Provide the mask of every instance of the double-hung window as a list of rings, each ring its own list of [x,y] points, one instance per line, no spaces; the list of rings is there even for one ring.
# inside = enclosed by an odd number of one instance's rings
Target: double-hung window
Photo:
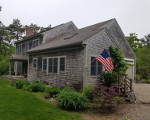
[[[36,69],[37,69],[37,58],[33,58],[33,68]]]
[[[96,76],[102,74],[102,65],[98,60],[97,62],[96,57],[91,57],[91,76]]]
[[[65,57],[60,57],[60,63],[59,70],[61,71],[65,71]]]
[[[18,54],[22,54],[22,44],[21,44],[17,46],[17,52]]]
[[[48,73],[58,73],[58,71],[62,72],[65,71],[65,65],[66,61],[65,63],[65,57],[63,57],[57,56],[59,57],[52,57],[47,59],[47,62],[45,57],[44,59],[43,57],[43,66],[43,70],[48,70]],[[46,67],[48,63],[48,67],[49,68],[45,69],[44,68],[47,68]]]
[[[43,71],[46,71],[47,69],[47,58],[43,58]]]
[[[58,58],[49,58],[48,61],[48,72],[51,73],[58,73]]]
[[[33,48],[38,46],[39,40],[34,40],[33,43]]]
[[[25,45],[25,51],[28,51],[29,49],[29,42],[26,42]]]

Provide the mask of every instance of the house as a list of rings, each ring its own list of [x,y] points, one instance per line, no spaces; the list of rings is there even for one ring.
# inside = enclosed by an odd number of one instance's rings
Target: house
[[[27,74],[28,81],[38,80],[42,82],[53,83],[63,83],[68,82],[76,87],[81,88],[83,85],[94,84],[97,82],[97,76],[101,74],[104,69],[102,65],[97,61],[95,59],[104,49],[108,50],[110,46],[117,47],[121,49],[126,61],[132,64],[127,71],[127,73],[131,78],[135,78],[135,61],[136,57],[124,35],[116,19],[112,19],[107,21],[101,22],[93,25],[78,29],[73,22],[69,22],[49,29],[45,31],[35,34],[34,33],[32,28],[27,28],[26,33],[26,38],[20,41],[16,42],[16,54],[11,56],[10,61],[14,63],[14,73],[17,77],[17,75],[23,75]],[[10,65],[10,74],[12,73],[11,64]]]

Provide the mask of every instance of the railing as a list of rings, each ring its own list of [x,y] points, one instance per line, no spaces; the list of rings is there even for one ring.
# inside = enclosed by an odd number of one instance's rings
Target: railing
[[[122,92],[126,94],[129,92],[133,91],[132,86],[133,79],[128,76],[128,74],[120,74],[122,75],[118,75],[119,87],[119,92]]]

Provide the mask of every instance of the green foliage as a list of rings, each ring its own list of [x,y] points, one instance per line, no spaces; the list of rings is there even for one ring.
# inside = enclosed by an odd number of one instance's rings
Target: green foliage
[[[143,79],[142,78],[141,83],[146,83],[150,84],[150,79]]]
[[[137,53],[136,65],[138,66],[136,66],[137,70],[137,74],[138,74],[142,77],[146,79],[147,78],[150,76],[150,63],[149,65],[150,61],[150,52],[147,51],[150,51],[150,47],[146,46],[145,45],[142,49],[141,47]]]
[[[80,93],[70,90],[65,89],[63,90],[57,95],[57,99],[56,99],[62,108],[69,110],[79,110],[83,109],[87,107],[88,100],[87,97]]]
[[[50,87],[46,88],[46,94],[47,92],[49,96],[52,97],[56,97],[57,93],[58,95],[62,89],[61,87],[57,86],[55,87]]]
[[[130,33],[129,36],[126,37],[126,38],[128,41],[131,47],[136,54],[138,50],[138,48],[142,48],[142,41],[140,38],[139,40],[136,33]]]
[[[108,87],[112,86],[110,85],[117,82],[117,74],[114,72],[111,73],[107,72],[103,72],[103,73],[99,78],[100,82],[103,82],[103,85]]]
[[[91,85],[86,85],[88,86],[84,86],[83,89],[83,95],[85,95],[90,101],[94,99],[94,97],[92,93],[93,86]]]
[[[19,79],[15,81],[15,85],[17,89],[22,89],[24,87],[22,86],[26,84],[26,83],[24,79]]]
[[[146,35],[145,35],[143,39],[142,37],[142,43],[145,45],[150,47],[150,34]]]
[[[35,80],[31,83],[41,83],[37,80]]]
[[[46,84],[37,83],[33,83],[28,86],[28,90],[32,92],[44,92],[46,87]]]
[[[9,65],[8,61],[5,60],[7,59],[2,59],[4,60],[0,60],[0,75],[7,74],[9,70],[8,67],[9,69]]]
[[[109,48],[110,54],[114,67],[113,73],[114,72],[116,72],[118,74],[125,74],[125,73],[128,68],[128,64],[125,62],[124,57],[121,53],[121,50],[118,48],[113,48],[112,46],[110,47]]]

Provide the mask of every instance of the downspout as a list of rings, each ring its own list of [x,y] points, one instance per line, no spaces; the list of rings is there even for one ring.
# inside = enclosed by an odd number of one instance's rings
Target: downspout
[[[82,76],[83,80],[83,86],[87,85],[86,84],[86,71],[87,61],[86,60],[87,56],[86,51],[87,53],[87,48],[86,44],[82,44],[82,45],[84,48],[84,60],[83,73],[83,78]]]

